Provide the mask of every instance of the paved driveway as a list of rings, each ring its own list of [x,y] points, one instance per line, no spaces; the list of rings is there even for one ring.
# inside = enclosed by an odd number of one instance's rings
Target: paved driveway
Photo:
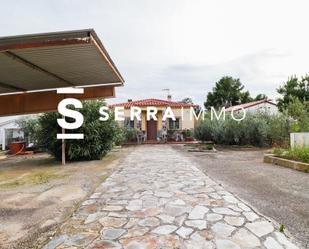
[[[174,146],[173,148],[180,150],[182,154],[187,156],[189,160],[194,161],[199,167],[204,172],[235,194],[252,205],[265,215],[284,225],[295,238],[302,243],[303,247],[309,248],[309,174],[283,167],[263,163],[264,150],[254,149],[244,149],[218,148],[218,152],[214,154],[200,153],[189,153],[184,146]]]
[[[62,225],[57,234],[45,245],[44,249],[59,248],[126,248],[130,249],[151,248],[188,248],[192,249],[213,248],[227,249],[250,248],[297,248],[267,219],[256,213],[252,209],[216,183],[198,169],[192,161],[167,145],[138,146],[120,165],[120,169],[110,176],[95,192],[88,200],[84,201],[82,205],[68,221]]]

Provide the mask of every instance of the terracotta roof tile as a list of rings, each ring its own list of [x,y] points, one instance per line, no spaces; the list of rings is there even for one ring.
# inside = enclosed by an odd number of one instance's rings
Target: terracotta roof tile
[[[155,106],[166,107],[171,106],[169,107],[175,108],[188,107],[186,108],[192,107],[196,107],[198,106],[193,104],[189,104],[178,102],[165,100],[155,99],[143,99],[145,100],[140,100],[128,102],[120,103],[109,105],[110,108],[114,107],[119,106],[126,108],[129,108],[134,106],[138,107]]]

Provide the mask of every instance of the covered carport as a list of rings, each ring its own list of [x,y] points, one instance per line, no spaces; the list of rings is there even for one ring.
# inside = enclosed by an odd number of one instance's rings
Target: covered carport
[[[123,85],[124,81],[122,77],[97,35],[93,29],[48,33],[4,37],[0,38],[0,116],[6,116],[39,113],[53,111],[57,110],[58,103],[65,98],[71,97],[84,100],[89,99],[110,98],[115,96],[115,87]],[[84,88],[84,94],[57,94],[56,88]]]

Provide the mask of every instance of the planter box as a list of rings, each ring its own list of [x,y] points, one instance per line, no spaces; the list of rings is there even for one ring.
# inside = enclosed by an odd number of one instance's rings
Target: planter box
[[[264,163],[269,163],[293,169],[305,172],[309,172],[309,164],[297,161],[281,158],[277,157],[272,154],[265,154],[264,157]]]

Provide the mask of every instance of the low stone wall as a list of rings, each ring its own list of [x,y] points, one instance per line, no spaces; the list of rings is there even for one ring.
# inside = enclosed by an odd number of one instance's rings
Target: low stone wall
[[[281,166],[294,169],[297,170],[309,173],[309,164],[291,160],[281,158],[277,157],[272,154],[265,154],[264,157],[264,163],[270,163],[272,164]]]

